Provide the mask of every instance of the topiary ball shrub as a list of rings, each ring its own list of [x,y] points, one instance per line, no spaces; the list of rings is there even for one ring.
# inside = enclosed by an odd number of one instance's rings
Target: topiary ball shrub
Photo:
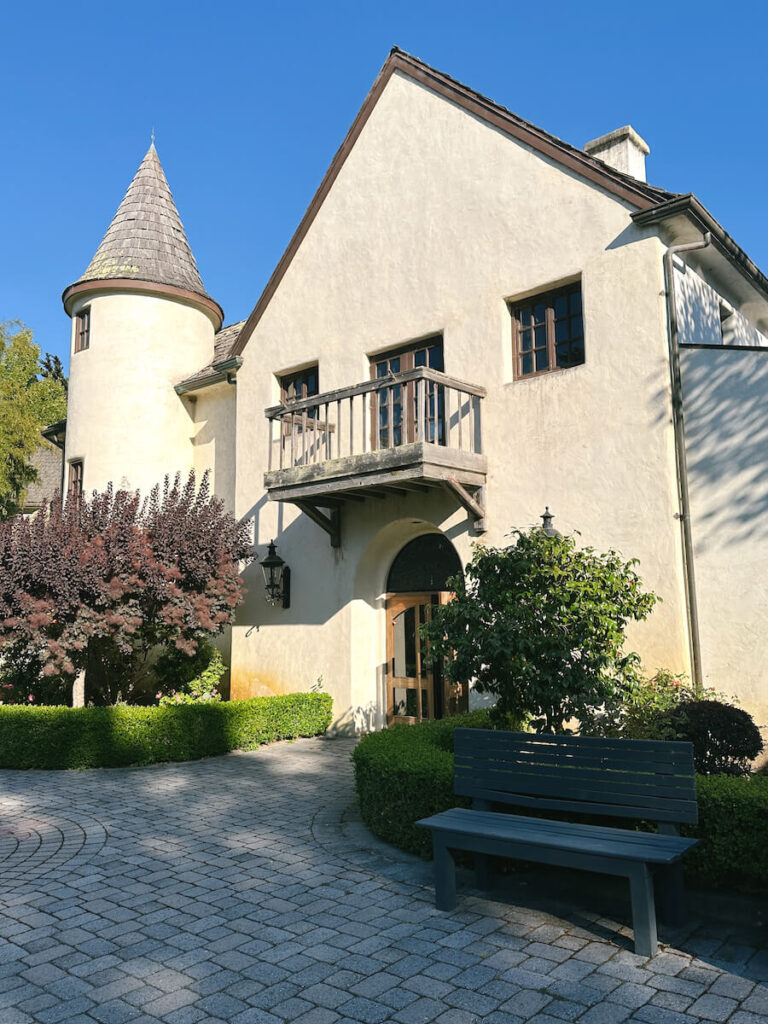
[[[679,738],[693,742],[696,773],[703,775],[749,776],[750,772],[750,762],[760,754],[764,745],[760,732],[750,715],[744,710],[716,700],[685,701],[677,707],[659,716],[672,727]]]

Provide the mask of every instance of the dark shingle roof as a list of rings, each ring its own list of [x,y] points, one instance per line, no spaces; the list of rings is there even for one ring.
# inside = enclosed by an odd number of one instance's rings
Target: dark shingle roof
[[[130,279],[174,286],[207,296],[173,198],[153,143],[145,156],[89,266],[77,283],[99,280]]]
[[[179,383],[178,387],[187,390],[194,390],[195,386],[217,372],[217,365],[228,359],[231,349],[245,322],[245,320],[223,327],[214,335],[214,350],[212,360],[204,367]]]
[[[24,499],[24,510],[28,512],[40,508],[46,500],[50,500],[56,491],[60,491],[62,486],[62,452],[58,449],[48,445],[41,445],[30,459],[30,464],[37,470],[37,479],[27,487]]]

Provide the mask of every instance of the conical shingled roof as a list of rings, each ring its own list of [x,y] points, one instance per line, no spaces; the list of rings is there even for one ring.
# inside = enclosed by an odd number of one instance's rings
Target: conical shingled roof
[[[153,142],[152,143],[129,187],[108,229],[88,267],[77,283],[100,280],[129,279],[178,287],[208,297]]]

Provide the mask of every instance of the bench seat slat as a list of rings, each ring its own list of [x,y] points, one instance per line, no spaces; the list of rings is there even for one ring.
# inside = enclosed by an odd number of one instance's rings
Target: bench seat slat
[[[611,771],[608,777],[604,769],[594,768],[587,769],[566,767],[526,765],[510,765],[490,758],[484,763],[478,758],[469,759],[462,755],[457,755],[455,759],[455,774],[457,778],[470,780],[487,776],[500,783],[515,785],[522,781],[537,780],[542,781],[554,779],[583,784],[589,786],[594,783],[608,783],[618,791],[635,792],[662,791],[672,797],[679,793],[692,794],[695,790],[695,781],[688,775],[665,775],[661,777],[657,774],[627,771]]]
[[[662,759],[675,755],[684,754],[689,750],[687,741],[677,740],[663,741],[591,737],[562,734],[506,733],[500,730],[476,729],[461,728],[462,733],[474,733],[474,736],[466,736],[467,740],[482,749],[487,741],[509,749],[513,746],[519,749],[535,749],[572,748],[574,755],[597,752],[604,752],[610,756],[615,755],[622,756],[630,750],[636,754],[646,752]]]
[[[591,748],[581,750],[572,746],[562,747],[555,743],[529,745],[505,744],[489,738],[488,743],[468,742],[463,745],[469,755],[496,755],[514,762],[536,764],[567,764],[586,767],[599,766],[607,761],[615,765],[627,764],[631,767],[663,765],[685,768],[689,762],[688,751],[612,750],[601,748]],[[471,730],[483,733],[487,730]]]
[[[592,802],[570,799],[559,799],[553,796],[535,796],[491,791],[478,787],[476,791],[462,790],[463,795],[524,808],[600,815],[620,818],[641,819],[653,821],[680,823],[694,823],[698,820],[696,807],[693,803],[687,810],[666,809],[658,803],[652,806],[637,807],[617,802]]]
[[[464,787],[477,787],[504,792],[517,792],[535,795],[551,795],[556,794],[575,799],[600,800],[620,800],[641,805],[659,802],[671,806],[677,803],[686,805],[695,800],[695,790],[692,784],[686,787],[672,788],[619,783],[612,778],[593,777],[588,779],[552,776],[541,777],[531,773],[500,773],[491,768],[486,773],[458,774],[455,780],[456,792],[462,792]]]
[[[650,833],[642,833],[602,826],[582,825],[511,815],[455,808],[416,822],[417,826],[459,836],[506,840],[532,847],[542,846],[593,856],[660,864],[671,864],[680,858],[698,840]]]

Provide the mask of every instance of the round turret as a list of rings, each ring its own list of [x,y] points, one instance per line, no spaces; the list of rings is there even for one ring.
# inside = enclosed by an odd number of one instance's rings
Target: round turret
[[[65,455],[71,483],[87,491],[104,488],[108,483],[147,492],[167,474],[192,469],[194,424],[189,410],[173,387],[209,363],[214,351],[214,332],[220,328],[223,317],[220,306],[206,293],[153,143],[143,160],[94,257],[82,277],[63,292],[63,303],[73,320]]]

